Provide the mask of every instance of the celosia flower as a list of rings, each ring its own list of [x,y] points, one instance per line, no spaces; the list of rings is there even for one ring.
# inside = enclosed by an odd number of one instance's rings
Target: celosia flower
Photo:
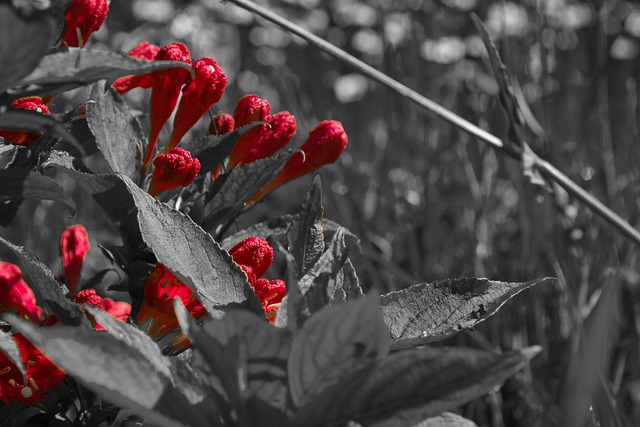
[[[167,153],[157,156],[154,160],[154,169],[149,193],[154,197],[161,193],[177,187],[189,185],[195,178],[200,170],[200,161],[196,158],[192,158],[189,152],[181,148],[174,148]]]
[[[152,75],[153,82],[152,87],[150,115],[150,133],[149,142],[142,169],[146,170],[153,154],[160,133],[165,123],[169,118],[174,110],[181,92],[182,86],[190,82],[191,78],[189,71],[183,68],[174,68],[155,72]],[[179,42],[175,42],[163,47],[159,51],[154,60],[172,60],[185,62],[191,65],[192,63],[189,51],[185,45]]]
[[[264,278],[259,278],[253,285],[255,291],[260,301],[266,317],[270,323],[274,324],[276,315],[282,300],[286,294],[286,286],[283,280],[276,279],[270,281]]]
[[[64,274],[68,288],[72,294],[74,294],[80,275],[83,263],[90,247],[87,233],[85,228],[81,225],[73,225],[66,228],[62,233],[60,241],[60,248]]]
[[[0,397],[6,403],[16,401],[28,405],[33,405],[45,397],[47,391],[60,384],[67,374],[58,367],[36,347],[22,335],[18,333],[12,336],[18,347],[25,368],[27,381],[25,382],[22,374],[18,368],[4,353],[0,352]]]
[[[202,116],[211,106],[219,101],[223,93],[226,86],[227,80],[226,76],[222,70],[212,58],[205,57],[196,61],[193,66],[195,73],[195,79],[188,83],[183,90],[183,94],[174,119],[172,134],[170,140],[165,149],[165,153],[175,147],[186,133]]]
[[[41,137],[42,133],[0,130],[0,136],[18,145],[27,146],[32,146]],[[37,112],[46,115],[50,115],[50,111],[41,98],[37,96],[29,97],[16,99],[12,104],[12,107],[16,109],[23,109]]]
[[[296,131],[296,122],[294,116],[287,111],[283,111],[269,117],[267,121],[269,125],[261,131],[258,137],[249,148],[240,162],[241,165],[251,163],[255,161],[269,157],[279,149],[284,147],[292,138]]]
[[[10,263],[0,262],[0,312],[15,311],[22,317],[29,320],[36,321],[40,319],[42,313],[41,308],[36,305],[36,299],[34,294],[30,287],[22,280],[20,269],[15,265]]]
[[[108,0],[72,0],[66,12],[66,24],[63,39],[64,43],[71,47],[80,47],[78,32],[80,32],[83,46],[88,40],[89,36],[100,28],[107,15],[108,9]]]
[[[191,289],[174,276],[172,272],[162,265],[158,263],[146,281],[143,304],[137,316],[137,323],[143,324],[150,320],[147,330],[148,334],[156,339],[160,339],[179,326],[176,318],[173,303],[173,298],[180,298],[188,312],[197,319],[205,315],[206,311]]]
[[[259,238],[254,236],[250,236],[235,245],[229,252],[235,262],[242,267],[249,278],[250,283],[264,275],[271,265],[273,260],[274,255],[273,250],[265,239]]]
[[[313,171],[326,164],[332,163],[336,161],[346,146],[348,140],[345,132],[340,122],[329,120],[320,123],[316,128],[311,131],[308,140],[300,147],[300,151],[293,154],[279,174],[265,187],[253,197],[247,206],[251,206],[267,194],[284,184],[290,181]]]
[[[213,116],[213,119],[209,127],[209,134],[214,135],[224,135],[234,130],[234,119],[230,115],[223,113]]]
[[[64,230],[61,236],[60,242],[61,254],[66,284],[72,295],[74,295],[74,301],[81,305],[90,305],[99,308],[122,321],[126,321],[131,311],[131,305],[125,302],[117,302],[109,298],[103,298],[98,295],[95,290],[91,288],[75,293],[75,290],[86,254],[89,249],[89,242],[87,233],[85,229],[82,225],[72,225]],[[51,314],[40,324],[43,326],[53,326],[60,323],[55,314]],[[99,324],[98,324],[92,316],[85,310],[87,316],[97,330],[105,329]]]
[[[96,307],[106,312],[112,316],[122,321],[126,321],[131,311],[131,305],[125,302],[117,302],[110,298],[103,298],[98,295],[94,289],[90,288],[78,292],[74,297],[75,302],[81,305],[88,305]],[[97,322],[95,320],[89,313],[85,311],[89,319],[90,319],[96,330],[102,330],[105,328]]]
[[[153,78],[151,74],[144,74],[142,75],[123,77],[117,80],[112,84],[118,93],[123,94],[135,88],[139,88],[146,89],[152,87],[153,82]],[[128,52],[128,55],[132,57],[149,61],[153,61],[160,49],[158,46],[142,41]]]
[[[250,94],[240,99],[234,113],[235,130],[255,121],[262,121],[266,122],[270,116],[270,105],[267,100],[263,100],[256,95]],[[245,132],[237,141],[231,153],[229,160],[228,169],[231,170],[241,163],[259,136],[265,125],[260,125],[252,128]]]

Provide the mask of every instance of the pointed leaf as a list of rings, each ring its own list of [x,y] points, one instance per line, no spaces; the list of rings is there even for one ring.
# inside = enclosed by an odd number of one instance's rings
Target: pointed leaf
[[[236,218],[249,200],[270,181],[274,178],[288,160],[289,154],[283,154],[257,161],[234,169],[228,174],[222,175],[216,179],[205,199],[206,207],[206,212],[205,228],[209,230],[218,229],[217,234],[224,230],[230,221]]]
[[[303,277],[318,260],[324,251],[324,241],[322,221],[324,208],[322,204],[322,189],[320,177],[317,175],[314,180],[299,211],[291,225],[287,234],[288,240],[288,250],[295,257],[297,268],[297,278]]]
[[[361,388],[359,392],[348,405],[358,413],[357,421],[367,424],[403,410],[405,419],[414,423],[428,416],[433,416],[457,407],[494,389],[527,364],[529,359],[539,353],[541,349],[536,347],[519,351],[515,351],[503,354],[497,354],[465,348],[434,348],[412,349],[393,353],[382,362]]]
[[[75,214],[75,203],[71,196],[61,188],[56,181],[46,176],[25,169],[13,168],[0,170],[0,203],[13,199],[29,198],[40,200],[55,200],[65,203]]]
[[[246,377],[251,396],[284,414],[286,408],[288,391],[287,366],[287,359],[290,349],[292,340],[290,331],[273,327],[261,317],[245,311],[235,310],[229,312],[220,320],[214,320],[205,322],[200,333],[205,335],[210,339],[216,340],[223,347],[228,346],[233,340],[237,340],[243,349],[246,365]],[[193,335],[196,348],[200,348],[197,337],[204,338],[197,333]]]
[[[379,311],[377,298],[364,298],[348,303],[326,307],[307,320],[294,339],[288,363],[289,387],[292,401],[296,408],[313,402],[314,397],[336,384],[346,375],[372,365],[386,356],[389,350],[388,334]]]
[[[85,174],[71,169],[63,168],[79,185],[91,194],[113,220],[118,222],[122,230],[123,237],[130,239],[130,247],[137,247],[141,244],[147,245],[154,253],[158,262],[166,267],[195,292],[200,301],[210,314],[230,304],[242,304],[258,313],[263,312],[259,302],[244,273],[227,252],[221,249],[215,240],[187,216],[150,196],[124,175],[95,175]]]
[[[197,412],[190,409],[190,403],[171,383],[171,379],[136,348],[131,345],[124,339],[99,331],[69,327],[38,327],[11,315],[10,323],[50,357],[60,367],[88,388],[111,403],[128,409],[152,423],[167,426],[185,425],[198,426],[211,422]]]
[[[42,114],[29,110],[11,109],[0,114],[0,129],[19,131],[40,132],[60,138],[76,146],[81,146],[76,139],[67,129],[65,125],[51,116]]]
[[[527,288],[549,280],[549,277],[521,283],[500,282],[477,278],[465,278],[463,279],[448,279],[436,282],[418,284],[402,290],[386,294],[381,297],[381,306],[385,321],[389,328],[394,344],[394,348],[409,347],[443,339],[464,329],[470,328],[490,317],[505,303],[511,298]]]
[[[18,96],[25,96],[32,93],[58,93],[93,83],[106,78],[108,87],[117,79],[123,76],[144,74],[165,69],[180,67],[188,69],[193,74],[193,70],[189,64],[179,61],[147,61],[131,57],[127,55],[113,52],[105,52],[93,51],[85,49],[72,48],[68,51],[53,53],[45,56],[34,71],[24,80],[16,85],[22,87],[33,85],[41,87],[35,90],[23,90]]]
[[[231,249],[236,244],[250,236],[260,237],[266,239],[270,237],[274,237],[284,245],[284,239],[281,237],[285,236],[293,219],[293,215],[286,215],[267,221],[256,224],[243,230],[237,232],[227,237],[221,242],[221,246],[227,250]]]
[[[103,81],[94,85],[91,91],[90,100],[87,104],[87,121],[89,128],[95,137],[97,146],[104,156],[112,171],[121,173],[127,176],[135,182],[139,182],[141,167],[141,149],[146,146],[146,140],[139,121],[134,112],[118,93],[112,88],[107,87],[106,92]]]
[[[44,301],[45,305],[63,324],[76,326],[82,325],[90,329],[91,325],[79,305],[72,301],[68,296],[68,290],[63,287],[55,278],[53,274],[48,267],[41,262],[30,248],[26,246],[22,247],[14,244],[0,237],[0,248],[4,248],[12,253],[16,259],[17,263],[20,268],[24,279],[34,292],[38,301]]]
[[[359,281],[354,266],[348,258],[338,273],[335,278],[329,281],[327,292],[331,303],[341,303],[362,297],[364,294],[362,289],[359,284]]]

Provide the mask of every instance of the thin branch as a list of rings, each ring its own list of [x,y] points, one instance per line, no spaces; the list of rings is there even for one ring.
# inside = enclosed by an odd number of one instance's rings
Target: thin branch
[[[299,37],[316,47],[346,63],[367,77],[379,83],[457,127],[465,131],[497,149],[520,161],[522,153],[508,149],[509,145],[505,146],[501,139],[466,120],[360,60],[341,49],[304,29],[296,25],[263,7],[248,0],[226,0],[265,19],[286,31]],[[612,225],[623,235],[640,246],[640,232],[621,217],[551,164],[538,156],[532,155],[534,165],[542,175],[555,182],[601,217]]]

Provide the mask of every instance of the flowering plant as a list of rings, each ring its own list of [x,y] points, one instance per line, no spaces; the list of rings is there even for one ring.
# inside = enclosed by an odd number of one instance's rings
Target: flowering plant
[[[208,134],[189,139],[188,132],[223,95],[228,77],[212,57],[192,61],[188,47],[178,41],[159,48],[143,40],[126,55],[84,48],[107,15],[107,0],[58,0],[35,12],[0,3],[0,27],[13,37],[21,28],[46,24],[47,31],[16,67],[3,54],[12,40],[0,39],[0,166],[1,225],[10,225],[24,199],[49,199],[78,211],[81,198],[65,190],[56,178],[63,174],[89,196],[118,229],[123,245],[98,244],[110,267],[104,272],[81,274],[93,234],[78,223],[63,229],[60,242],[63,275],[56,275],[30,249],[0,237],[0,311],[4,322],[0,342],[0,395],[3,414],[26,423],[30,416],[84,425],[116,424],[127,418],[168,426],[181,425],[342,425],[351,421],[369,425],[392,425],[400,420],[415,423],[457,407],[501,384],[536,354],[536,348],[501,354],[462,348],[422,347],[482,322],[513,295],[544,280],[513,284],[482,279],[448,279],[378,296],[372,291],[365,297],[354,266],[358,255],[358,238],[349,231],[324,217],[320,178],[315,179],[298,212],[227,235],[230,225],[269,193],[299,177],[338,160],[349,140],[340,121],[324,120],[312,129],[303,144],[291,145],[298,127],[293,115],[285,110],[272,115],[269,102],[252,94],[240,98],[234,113],[213,116]],[[150,127],[146,133],[123,95],[133,89],[150,89]],[[65,91],[90,85],[88,100],[67,112],[56,111],[54,99]],[[93,143],[102,165],[94,168],[84,154]],[[161,131],[174,113],[172,131],[165,141]],[[90,143],[73,124],[79,121],[87,125]],[[108,271],[116,272],[121,281],[109,288]],[[276,257],[286,266],[286,273],[274,267]],[[37,412],[19,412],[25,406],[37,407]]]

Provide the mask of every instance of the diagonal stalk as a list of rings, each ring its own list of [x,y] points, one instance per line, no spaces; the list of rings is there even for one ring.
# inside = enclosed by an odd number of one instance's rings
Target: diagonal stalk
[[[503,143],[501,139],[466,120],[360,60],[341,49],[265,8],[248,0],[223,0],[234,4],[263,18],[284,30],[301,38],[314,46],[346,63],[364,75],[429,111],[455,126],[465,131],[495,148],[520,161],[523,153],[511,149]],[[640,232],[591,194],[576,183],[550,163],[529,151],[530,159],[537,170],[548,179],[554,181],[595,213],[614,227],[624,236],[640,246]]]

